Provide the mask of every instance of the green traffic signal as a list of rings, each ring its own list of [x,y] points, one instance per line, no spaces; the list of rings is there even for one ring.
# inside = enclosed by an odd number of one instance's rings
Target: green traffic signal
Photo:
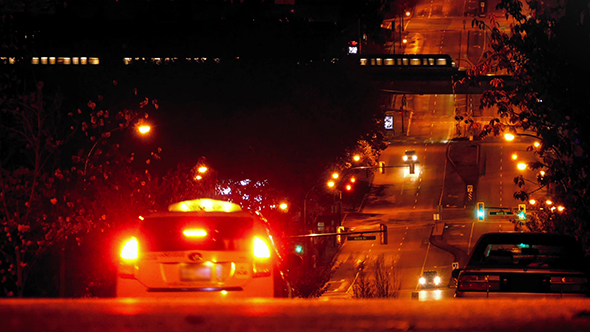
[[[303,246],[301,245],[296,245],[294,250],[296,250],[294,251],[298,254],[302,254],[303,252]]]
[[[477,208],[476,215],[477,213],[477,218],[479,221],[483,221],[485,218],[485,210],[484,203],[482,202],[478,202],[477,204]]]

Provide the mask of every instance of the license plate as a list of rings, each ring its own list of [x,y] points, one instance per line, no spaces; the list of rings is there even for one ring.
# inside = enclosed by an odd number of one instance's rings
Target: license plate
[[[181,267],[180,274],[180,279],[183,281],[211,281],[212,277],[212,270],[210,266],[197,264],[191,265],[185,265]]]

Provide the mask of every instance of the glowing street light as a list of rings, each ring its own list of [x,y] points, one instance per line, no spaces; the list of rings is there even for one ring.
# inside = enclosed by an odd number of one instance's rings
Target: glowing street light
[[[514,152],[511,156],[512,160],[517,160],[518,159],[518,155],[515,153]]]
[[[198,168],[198,172],[202,174],[202,173],[206,173],[208,169],[206,166],[201,166]]]
[[[330,189],[331,188],[335,187],[335,182],[333,181],[328,181],[327,185]]]
[[[356,182],[356,178],[355,177],[351,177],[350,180],[351,183],[355,183]]]
[[[511,133],[505,133],[504,135],[504,139],[508,141],[513,141],[515,139],[515,135]]]
[[[546,200],[545,204],[547,205],[551,205],[554,203],[550,200]]]
[[[333,179],[338,179],[339,178],[339,174],[335,172],[333,173],[331,174],[333,175],[331,175]]]
[[[534,147],[538,149],[541,145],[541,143],[537,141],[536,140],[533,144]]]
[[[360,161],[361,157],[361,156],[357,154],[353,156],[353,161],[358,162]]]
[[[527,164],[525,163],[518,163],[517,166],[518,169],[521,170],[525,170],[527,168]]]
[[[288,208],[288,204],[284,202],[281,202],[279,206],[280,209],[284,211],[286,211]]]
[[[565,209],[565,207],[560,205],[560,206],[557,207],[557,209],[559,212],[563,212]]]
[[[529,202],[530,205],[535,205],[537,203],[535,199],[530,199]]]
[[[151,130],[151,126],[150,126],[146,124],[142,124],[144,125],[139,125],[137,128],[138,132],[143,135],[148,134]]]

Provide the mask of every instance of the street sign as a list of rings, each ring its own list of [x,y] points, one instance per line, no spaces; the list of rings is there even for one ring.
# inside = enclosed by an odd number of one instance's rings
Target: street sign
[[[467,185],[467,192],[473,192],[473,185]]]
[[[490,211],[490,215],[514,215],[514,213],[510,211]]]
[[[376,236],[349,236],[346,238],[350,241],[370,240],[375,240],[376,238]]]

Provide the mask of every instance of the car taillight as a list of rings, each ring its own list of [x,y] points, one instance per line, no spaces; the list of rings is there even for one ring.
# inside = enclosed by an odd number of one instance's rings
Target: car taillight
[[[568,276],[564,276],[562,277],[558,276],[550,277],[551,292],[570,293],[586,293],[588,290],[588,280],[586,277]]]
[[[270,251],[269,247],[266,242],[258,237],[254,237],[254,247],[253,249],[254,253],[254,257],[259,258],[269,258],[270,256]]]
[[[183,231],[183,235],[190,238],[199,238],[207,236],[207,231],[203,229],[187,229]]]
[[[457,285],[457,291],[498,291],[500,288],[500,277],[492,275],[471,275],[462,273],[459,277]]]
[[[254,258],[253,265],[253,277],[265,277],[271,275],[272,267],[272,263],[270,259],[271,255],[270,247],[265,241],[258,237],[254,237],[253,246],[253,254]]]
[[[139,246],[138,241],[135,237],[131,237],[130,239],[125,242],[122,248],[120,255],[121,259],[120,261],[118,273],[119,277],[127,279],[134,279],[136,270],[137,267],[135,263],[139,255]]]
[[[125,259],[126,260],[134,260],[138,258],[138,254],[139,248],[137,238],[133,237],[130,239],[124,244],[120,254],[121,258]]]

